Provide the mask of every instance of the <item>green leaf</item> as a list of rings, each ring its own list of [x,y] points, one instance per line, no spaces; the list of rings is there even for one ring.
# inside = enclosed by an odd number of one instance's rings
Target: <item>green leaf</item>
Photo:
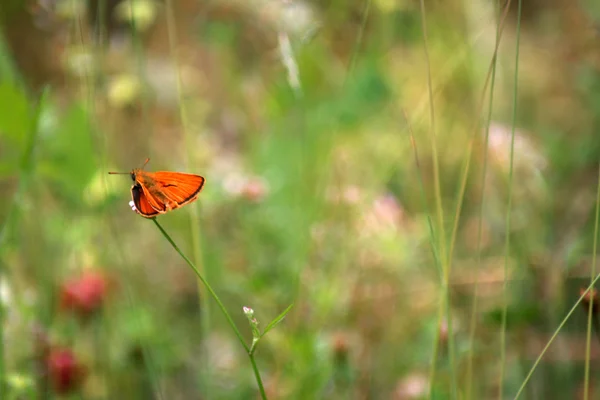
[[[32,112],[32,117],[30,122],[28,135],[21,163],[23,168],[30,172],[32,167],[34,148],[39,135],[41,119],[43,113],[49,105],[50,88],[46,86],[42,90],[35,108]]]
[[[0,83],[0,109],[3,110],[0,116],[0,137],[6,141],[5,143],[9,150],[9,154],[15,154],[20,155],[24,149],[30,127],[30,109],[28,99],[23,89],[11,82],[4,81]]]
[[[78,202],[81,200],[82,194],[96,172],[94,143],[87,113],[83,107],[74,105],[60,119],[58,126],[53,132],[49,132],[44,139],[42,154],[44,158],[40,163],[40,168],[38,172],[54,185],[65,199]]]
[[[292,308],[294,304],[292,303],[280,314],[267,325],[264,330],[261,336],[262,337],[264,336],[279,323],[282,321],[287,314]]]

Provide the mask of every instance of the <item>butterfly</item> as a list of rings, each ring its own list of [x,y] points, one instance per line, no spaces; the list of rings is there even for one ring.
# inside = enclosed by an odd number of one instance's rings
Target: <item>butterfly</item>
[[[141,168],[134,168],[130,173],[112,172],[108,174],[129,174],[134,182],[131,188],[132,200],[135,207],[132,207],[137,213],[146,218],[153,218],[159,214],[163,214],[167,212],[178,208],[196,200],[205,182],[205,178],[199,175],[177,172],[164,171],[150,172],[142,170],[150,159],[147,159]]]

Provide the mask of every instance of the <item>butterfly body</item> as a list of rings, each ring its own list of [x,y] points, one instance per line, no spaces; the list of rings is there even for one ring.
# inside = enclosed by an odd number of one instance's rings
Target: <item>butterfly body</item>
[[[167,171],[149,172],[141,168],[137,168],[132,170],[129,174],[134,183],[131,189],[132,199],[137,213],[147,218],[152,218],[156,216],[178,208],[196,200],[200,192],[204,185],[205,178],[201,176],[193,174]]]

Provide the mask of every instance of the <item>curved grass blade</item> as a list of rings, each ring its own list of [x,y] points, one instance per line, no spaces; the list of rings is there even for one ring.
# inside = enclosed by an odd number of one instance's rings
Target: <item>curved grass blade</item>
[[[281,313],[267,325],[261,335],[261,339],[263,337],[272,329],[283,320],[289,311],[293,308],[294,304],[295,303],[292,303]]]

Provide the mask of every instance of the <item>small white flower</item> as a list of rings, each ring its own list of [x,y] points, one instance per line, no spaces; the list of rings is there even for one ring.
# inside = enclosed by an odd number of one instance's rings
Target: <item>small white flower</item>
[[[237,196],[240,195],[243,189],[246,182],[246,177],[241,174],[237,173],[229,173],[225,178],[222,184],[224,191],[233,196]]]
[[[253,309],[244,306],[243,309],[244,314],[245,314],[250,317],[252,317],[254,312]]]
[[[299,69],[294,55],[289,37],[286,33],[280,32],[278,36],[279,49],[282,62],[287,71],[288,82],[297,95],[301,94],[302,89],[299,77]]]
[[[129,204],[130,208],[131,206],[132,211],[136,211],[135,203],[132,201],[130,201]]]
[[[408,399],[414,399],[421,398],[427,391],[429,383],[427,377],[421,374],[415,373],[405,377],[405,378],[398,382],[395,392],[397,398]]]
[[[9,286],[6,282],[7,281],[3,279],[0,284],[0,303],[5,306],[7,306],[11,305],[13,297],[11,288]]]

